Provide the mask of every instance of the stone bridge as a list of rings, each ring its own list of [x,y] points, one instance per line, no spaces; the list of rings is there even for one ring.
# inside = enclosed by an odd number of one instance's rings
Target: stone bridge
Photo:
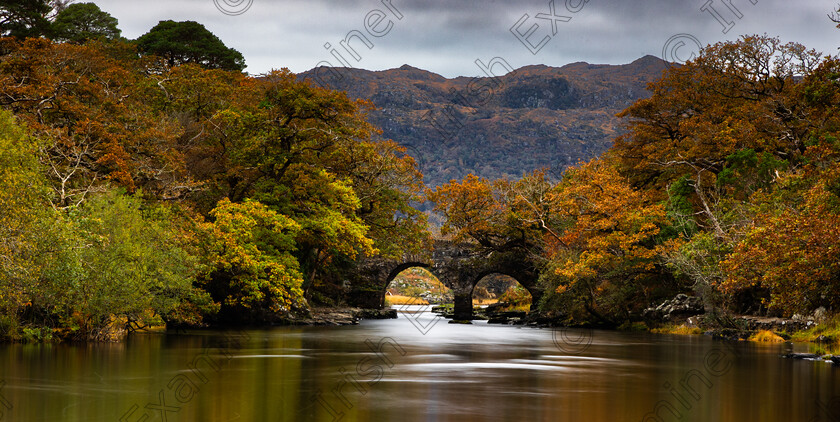
[[[543,292],[538,286],[538,272],[526,252],[519,250],[504,252],[480,252],[472,245],[458,244],[443,240],[436,240],[431,251],[426,251],[425,255],[416,255],[406,254],[398,260],[379,257],[364,257],[358,270],[350,282],[350,301],[352,305],[365,308],[383,308],[387,288],[391,281],[401,272],[412,267],[422,267],[428,269],[445,285],[453,290],[455,319],[462,320],[472,319],[473,312],[472,299],[473,290],[480,280],[490,274],[501,274],[513,278],[529,291],[533,298],[531,308],[535,309]]]

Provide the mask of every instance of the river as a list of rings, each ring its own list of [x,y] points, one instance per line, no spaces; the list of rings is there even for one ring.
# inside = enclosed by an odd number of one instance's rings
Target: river
[[[412,309],[395,320],[364,321],[353,327],[280,327],[260,330],[190,331],[166,334],[137,334],[120,344],[3,345],[0,350],[3,373],[0,382],[0,421],[204,421],[208,422],[239,421],[603,421],[840,421],[840,370],[825,363],[782,359],[778,355],[791,351],[807,351],[808,345],[773,344],[717,341],[705,336],[677,336],[643,333],[571,329],[559,330],[491,325],[478,321],[471,325],[448,324],[423,308]]]

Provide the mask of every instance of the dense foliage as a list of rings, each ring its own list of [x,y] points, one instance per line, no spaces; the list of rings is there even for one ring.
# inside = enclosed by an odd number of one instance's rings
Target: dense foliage
[[[312,300],[343,301],[339,285],[360,255],[379,253],[393,256],[421,246],[427,235],[424,216],[409,205],[422,193],[421,175],[402,147],[391,141],[374,141],[378,131],[365,120],[370,103],[350,100],[342,93],[315,87],[284,69],[254,78],[241,73],[241,55],[229,65],[181,56],[140,54],[132,43],[119,40],[114,21],[84,3],[58,11],[53,27],[66,43],[42,38],[0,38],[0,152],[0,336],[7,339],[114,339],[128,331],[150,326],[275,321],[306,313]]]
[[[114,40],[119,38],[121,33],[117,26],[119,21],[109,14],[103,11],[93,3],[76,3],[69,5],[57,14],[53,23],[53,36],[58,40],[69,41],[81,43],[94,39],[105,39]]]
[[[422,174],[398,142],[378,139],[381,132],[367,120],[373,104],[309,83],[284,69],[253,77],[242,73],[243,58],[198,23],[164,21],[134,43],[121,40],[114,19],[91,4],[34,1],[1,3],[0,81],[0,324],[3,339],[112,339],[140,327],[242,322],[275,322],[307,312],[311,303],[336,304],[347,300],[346,285],[361,258],[376,254],[392,259],[429,247],[425,215],[411,206],[423,198]],[[573,322],[617,325],[640,318],[643,309],[681,292],[696,294],[710,309],[780,316],[840,308],[840,60],[768,36],[749,36],[706,47],[696,59],[671,69],[649,87],[652,95],[623,110],[628,129],[603,156],[568,169],[559,181],[538,170],[517,180],[488,180],[472,175],[425,192],[443,221],[441,234],[491,256],[512,252],[539,273],[544,293],[540,306]],[[525,297],[522,289],[509,292],[512,302]]]
[[[243,70],[245,66],[244,57],[236,50],[225,46],[221,40],[199,23],[192,21],[177,22],[168,20],[160,22],[147,33],[137,39],[138,50],[145,54],[153,54],[165,58],[169,66],[173,66],[189,63],[196,63],[208,68],[215,68],[229,70]]]
[[[708,308],[726,312],[745,312],[788,316],[824,307],[832,312],[840,311],[840,248],[840,119],[840,62],[795,43],[783,43],[769,36],[745,36],[738,40],[707,46],[695,60],[669,69],[660,80],[650,85],[652,97],[638,101],[620,114],[628,120],[628,130],[604,156],[569,169],[557,184],[529,174],[518,181],[488,181],[472,176],[439,187],[428,195],[446,220],[441,231],[493,252],[515,245],[527,248],[534,263],[542,268],[542,282],[548,293],[543,297],[542,310],[559,312],[573,322],[616,325],[640,318],[642,309],[681,292],[701,295]]]

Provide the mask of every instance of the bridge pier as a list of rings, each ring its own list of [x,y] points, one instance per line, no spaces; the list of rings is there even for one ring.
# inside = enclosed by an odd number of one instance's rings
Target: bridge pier
[[[539,303],[543,295],[543,290],[535,288],[530,288],[532,289],[528,289],[530,294],[531,294],[532,300],[529,310],[529,313],[538,311]]]
[[[472,291],[459,291],[454,293],[454,320],[465,320],[469,321],[473,319]]]

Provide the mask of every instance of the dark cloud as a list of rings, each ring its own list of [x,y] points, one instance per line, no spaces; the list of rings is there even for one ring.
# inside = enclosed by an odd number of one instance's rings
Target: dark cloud
[[[334,48],[353,30],[364,31],[364,16],[376,9],[388,14],[395,24],[388,34],[380,38],[366,36],[373,46],[370,50],[357,39],[350,41],[362,60],[351,59],[349,53],[339,48],[342,57],[355,67],[370,69],[394,68],[406,63],[451,77],[460,75],[473,76],[482,73],[474,62],[500,57],[514,67],[540,63],[557,66],[576,61],[595,63],[626,63],[647,54],[662,56],[665,43],[679,33],[691,38],[675,38],[676,52],[683,57],[690,56],[694,44],[683,40],[695,40],[704,44],[737,38],[740,34],[765,33],[779,36],[786,41],[797,41],[828,54],[835,54],[840,43],[840,32],[825,16],[838,5],[836,0],[811,0],[806,3],[787,0],[689,0],[554,0],[557,32],[552,34],[551,21],[537,18],[537,14],[549,14],[549,0],[504,1],[490,0],[390,0],[390,6],[404,17],[400,21],[382,0],[146,0],[138,3],[121,0],[93,0],[119,19],[125,36],[135,38],[163,19],[199,21],[246,57],[249,72],[258,73],[274,68],[287,67],[298,72],[310,69],[323,60],[340,65],[324,46],[327,42]],[[522,18],[519,30],[525,34],[532,25],[537,25],[528,42],[539,47],[541,40],[547,40],[538,51],[525,45],[511,33],[511,27]],[[249,5],[248,10],[237,16],[228,9]],[[725,26],[733,26],[724,34]]]

